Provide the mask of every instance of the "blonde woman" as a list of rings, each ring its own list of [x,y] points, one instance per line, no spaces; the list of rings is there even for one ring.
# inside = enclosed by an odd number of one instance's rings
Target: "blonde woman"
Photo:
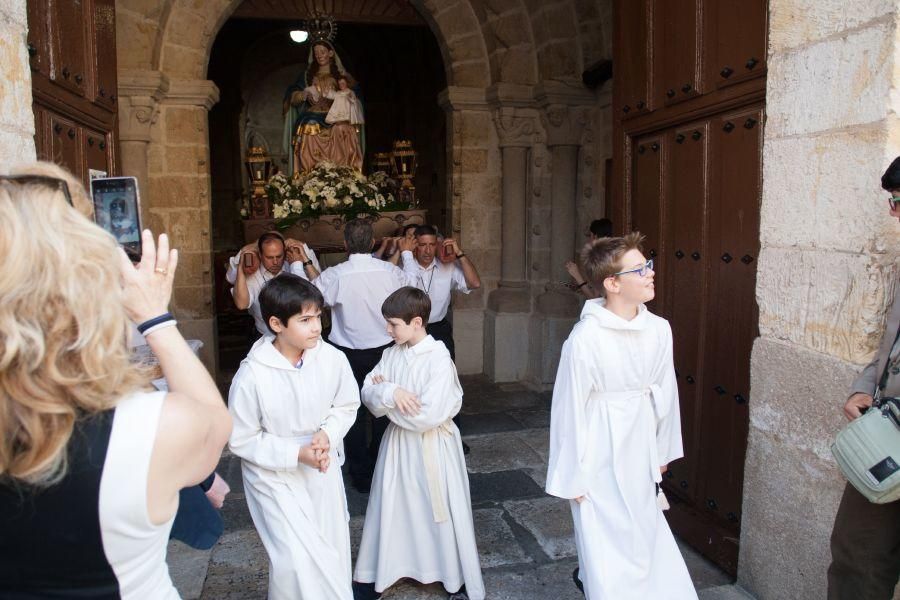
[[[177,507],[179,489],[199,483],[214,469],[231,429],[231,419],[211,377],[184,341],[167,312],[178,256],[161,234],[158,250],[149,231],[142,232],[143,258],[134,268],[111,236],[89,220],[90,204],[80,183],[56,165],[37,163],[0,177],[0,375],[0,597],[155,598],[178,598],[165,565],[166,542]],[[170,393],[147,391],[147,375],[130,364],[126,343],[129,319],[140,325],[168,380]]]

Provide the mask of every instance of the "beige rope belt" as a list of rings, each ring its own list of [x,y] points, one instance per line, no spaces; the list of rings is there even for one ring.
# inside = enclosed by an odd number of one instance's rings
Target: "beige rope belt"
[[[425,473],[435,522],[440,523],[448,519],[449,515],[445,500],[446,492],[446,479],[442,475],[438,461],[440,438],[442,436],[453,437],[453,421],[449,419],[440,425],[427,431],[422,434],[423,450],[423,457],[425,468]]]

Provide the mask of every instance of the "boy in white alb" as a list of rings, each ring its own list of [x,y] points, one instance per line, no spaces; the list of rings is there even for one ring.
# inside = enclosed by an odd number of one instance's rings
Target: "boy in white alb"
[[[320,316],[324,300],[316,287],[293,274],[283,274],[266,283],[259,295],[260,310],[274,337],[265,336],[256,342],[232,382],[228,405],[235,425],[229,443],[232,452],[240,457],[247,503],[254,523],[270,559],[268,598],[282,600],[348,600],[352,599],[349,517],[340,466],[343,461],[342,439],[354,421],[360,404],[358,389],[345,355],[322,340]]]
[[[585,302],[581,317],[563,346],[553,393],[551,416],[549,460],[546,490],[549,494],[570,500],[580,567],[572,575],[589,600],[644,600],[651,598],[695,600],[698,596],[662,511],[667,506],[658,486],[669,462],[683,456],[678,396],[674,372],[671,329],[667,321],[648,312],[644,304],[655,297],[653,261],[647,261],[640,250],[641,234],[635,232],[623,238],[602,238],[589,243],[582,252],[582,272],[602,298]]]
[[[431,308],[430,298],[423,290],[404,286],[387,297],[382,307],[388,332],[396,343],[384,351],[382,359],[367,376],[362,391],[363,402],[376,417],[387,416],[390,422],[380,445],[354,577],[354,592],[356,600],[372,600],[401,578],[408,577],[423,583],[441,582],[452,600],[483,600],[485,594],[475,537],[468,480],[460,433],[452,419],[462,405],[462,392],[455,366],[445,346],[426,333],[425,328]]]

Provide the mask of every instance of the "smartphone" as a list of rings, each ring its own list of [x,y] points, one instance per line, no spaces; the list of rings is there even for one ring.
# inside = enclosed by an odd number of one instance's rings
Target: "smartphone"
[[[244,267],[254,267],[254,258],[252,252],[245,252],[242,257]]]
[[[132,261],[136,262],[140,260],[142,252],[141,236],[140,203],[137,181],[134,177],[94,178],[90,183],[95,222],[114,237]]]

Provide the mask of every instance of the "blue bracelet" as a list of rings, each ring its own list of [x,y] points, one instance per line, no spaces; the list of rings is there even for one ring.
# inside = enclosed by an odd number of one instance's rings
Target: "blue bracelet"
[[[154,318],[152,318],[137,325],[137,329],[143,336],[147,330],[155,326],[166,322],[175,320],[172,314],[167,312]]]

